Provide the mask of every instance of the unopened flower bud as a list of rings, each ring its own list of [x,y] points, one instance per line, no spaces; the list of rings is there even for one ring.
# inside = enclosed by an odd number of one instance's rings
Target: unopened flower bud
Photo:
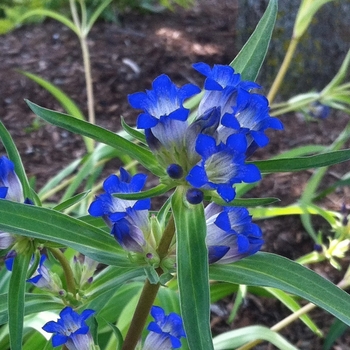
[[[189,203],[194,205],[202,202],[204,196],[202,191],[198,189],[194,188],[190,188],[187,192],[186,194],[186,198]]]
[[[177,164],[172,164],[168,166],[167,170],[167,174],[168,174],[170,178],[177,179],[178,179],[182,178],[183,174],[183,170],[181,166]]]

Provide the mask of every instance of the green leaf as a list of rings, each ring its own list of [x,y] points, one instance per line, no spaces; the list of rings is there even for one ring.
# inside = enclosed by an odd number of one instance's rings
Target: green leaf
[[[85,192],[78,194],[55,206],[51,209],[58,211],[62,211],[81,201],[85,198],[86,198],[90,191],[85,191]]]
[[[26,19],[32,16],[41,16],[50,17],[60,22],[69,28],[78,36],[80,36],[79,30],[72,21],[71,21],[66,17],[58,13],[53,11],[40,8],[33,10],[29,11],[22,16],[18,20],[19,23],[23,22]]]
[[[128,255],[120,248],[111,235],[102,230],[77,219],[68,216],[59,212],[49,209],[2,200],[0,200],[0,231],[3,231],[47,241],[52,241],[70,247],[95,260],[108,265],[115,265],[128,267],[131,264],[126,257]]]
[[[345,324],[339,320],[335,319],[331,326],[325,339],[324,342],[322,350],[331,350],[336,340],[340,337],[347,331],[349,327]]]
[[[235,58],[230,64],[236,72],[241,74],[242,80],[246,80],[255,81],[266,55],[269,44],[275,23],[278,8],[278,4],[277,0],[270,0],[269,4],[265,12],[253,33]]]
[[[177,264],[181,311],[186,332],[188,344],[191,349],[200,350],[208,350],[213,349],[210,328],[210,312],[209,308],[210,302],[208,271],[208,254],[205,242],[206,230],[206,224],[204,214],[204,209],[202,204],[194,205],[185,202],[185,193],[186,189],[182,187],[178,187],[172,198],[172,208],[175,221],[177,242]]]
[[[247,207],[262,206],[269,205],[280,201],[279,200],[278,198],[269,197],[263,198],[237,198],[229,202],[224,201],[222,198],[215,194],[211,196],[211,200],[212,200],[216,203],[223,206],[240,206]]]
[[[109,327],[112,329],[117,341],[117,343],[116,350],[121,350],[122,348],[123,342],[123,338],[122,334],[118,328],[113,324],[109,322],[108,323]]]
[[[19,254],[15,257],[10,281],[8,297],[8,310],[9,330],[10,342],[12,350],[21,350],[22,348],[23,325],[24,317],[25,291],[26,277],[31,257],[31,253],[27,254]]]
[[[210,267],[210,278],[216,280],[229,282],[237,284],[244,284],[252,286],[261,286],[277,288],[289,293],[299,296],[317,305],[335,316],[350,326],[350,316],[348,310],[350,310],[350,295],[345,292],[329,281],[320,276],[311,270],[297,263],[283,257],[274,254],[261,252],[229,265],[221,265],[217,264]]]
[[[344,149],[346,150],[334,151],[330,152],[311,156],[303,157],[289,158],[269,160],[259,161],[252,162],[259,168],[261,172],[265,174],[279,172],[291,172],[320,167],[332,165],[336,164],[350,160],[350,149]]]
[[[24,314],[25,316],[43,311],[56,310],[61,310],[64,306],[62,300],[47,294],[43,294],[25,293],[25,305]],[[8,322],[8,310],[7,293],[3,293],[5,294],[0,294],[0,326]]]
[[[132,193],[114,193],[113,195],[116,197],[123,199],[134,200],[150,198],[155,197],[161,195],[165,193],[174,187],[174,185],[167,185],[159,184],[159,185],[151,189],[145,191]]]
[[[214,346],[215,350],[233,350],[243,345],[248,342],[260,339],[268,341],[273,344],[279,349],[288,350],[299,350],[291,344],[284,338],[282,336],[266,327],[262,326],[249,326],[243,328],[232,331],[227,332],[220,335],[214,338]]]
[[[137,140],[138,140],[144,144],[147,144],[146,139],[144,133],[142,133],[129,126],[125,121],[124,118],[121,118],[121,124],[124,130],[124,131]]]
[[[29,78],[41,86],[51,94],[61,105],[68,114],[78,119],[82,120],[86,120],[82,112],[72,99],[67,95],[60,89],[46,80],[34,74],[19,70],[17,71]],[[88,152],[93,152],[94,145],[91,139],[86,137],[83,137],[86,148]]]
[[[115,292],[120,286],[124,284],[128,281],[136,278],[145,276],[144,268],[138,268],[132,267],[128,268],[124,268],[117,266],[108,266],[96,276],[94,278],[94,282],[85,292],[85,296],[88,298],[89,302],[109,291],[113,290]],[[92,306],[89,307],[93,308]]]
[[[51,124],[61,127],[69,131],[89,137],[97,141],[108,145],[130,156],[138,161],[147,169],[156,175],[161,176],[165,175],[165,171],[159,165],[156,159],[151,152],[144,148],[135,144],[112,132],[101,127],[79,120],[68,115],[47,109],[39,106],[27,100],[25,100],[34,113]]]
[[[279,289],[267,287],[265,287],[266,290],[272,294],[275,298],[279,300],[287,307],[293,312],[295,312],[301,308],[299,304],[290,295]],[[322,332],[312,320],[308,315],[304,314],[304,315],[300,316],[300,320],[314,333],[321,337],[323,336]]]

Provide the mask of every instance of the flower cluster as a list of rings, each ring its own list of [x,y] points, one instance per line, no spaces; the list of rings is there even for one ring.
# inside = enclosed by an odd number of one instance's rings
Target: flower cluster
[[[203,191],[216,190],[225,202],[231,202],[235,197],[234,184],[242,182],[251,183],[258,181],[261,177],[259,170],[254,164],[246,164],[246,158],[252,154],[258,147],[266,146],[268,139],[264,132],[267,128],[282,129],[282,124],[278,119],[270,117],[267,98],[250,90],[260,87],[256,83],[248,81],[242,81],[240,75],[235,73],[233,67],[222,65],[216,65],[212,68],[203,63],[197,63],[193,67],[206,77],[204,84],[204,94],[198,108],[198,115],[192,123],[189,122],[189,110],[184,107],[184,101],[201,91],[198,87],[192,84],[188,84],[179,89],[166,75],[161,75],[153,81],[153,90],[129,95],[129,101],[132,107],[144,110],[137,118],[137,127],[145,130],[145,134],[148,145],[155,154],[160,162],[167,170],[169,177]]]

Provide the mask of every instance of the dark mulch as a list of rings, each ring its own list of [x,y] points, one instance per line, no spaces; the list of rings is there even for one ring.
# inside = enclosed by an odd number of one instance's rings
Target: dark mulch
[[[149,88],[153,79],[161,73],[166,73],[178,84],[192,82],[201,83],[201,77],[190,67],[193,62],[203,61],[210,64],[228,64],[240,48],[235,47],[235,21],[237,13],[237,2],[205,0],[191,10],[142,15],[134,13],[126,13],[119,24],[99,23],[94,27],[89,38],[95,95],[97,124],[115,131],[120,130],[120,116],[123,115],[127,122],[134,125],[137,113],[128,106],[126,95]],[[50,94],[15,70],[20,69],[37,74],[55,84],[67,93],[86,112],[85,102],[86,98],[82,61],[78,40],[71,31],[56,22],[46,21],[41,24],[22,27],[0,38],[0,118],[11,133],[21,154],[29,177],[35,177],[38,189],[52,176],[85,151],[80,137],[39,121],[28,108],[23,99],[28,99],[40,105],[51,109],[62,110]],[[297,146],[309,144],[330,144],[349,121],[349,117],[343,114],[332,112],[328,119],[317,122],[307,122],[293,113],[281,118],[285,126],[285,132],[269,132],[271,141],[268,147],[258,152],[255,157],[265,159]],[[264,249],[294,259],[313,250],[313,244],[297,216],[261,221],[266,241]],[[213,313],[213,331],[216,333],[252,324],[273,325],[289,314],[285,307],[275,300],[248,296],[236,320],[231,324],[227,323],[227,312],[222,315]],[[281,205],[287,205],[298,199],[312,171],[297,173],[286,173],[267,176],[253,192],[253,196],[273,196],[281,199]],[[321,349],[322,340],[314,335],[299,320],[282,332],[290,341],[301,349]],[[346,203],[350,207],[349,188],[341,188],[322,202],[325,207],[338,210]],[[310,315],[326,333],[333,318],[316,308]],[[337,284],[343,275],[327,264],[321,264],[315,269]],[[348,171],[348,163],[332,167],[325,181],[329,184],[335,181]],[[350,337],[348,333],[338,341],[338,349],[349,349]],[[227,311],[232,307],[234,296],[221,301],[220,305]],[[272,346],[262,345],[256,349],[272,349]],[[320,227],[324,225],[321,221],[315,223]]]

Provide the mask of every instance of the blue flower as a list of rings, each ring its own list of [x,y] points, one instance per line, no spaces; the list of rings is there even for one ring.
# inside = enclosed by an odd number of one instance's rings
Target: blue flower
[[[209,109],[215,107],[221,107],[221,112],[223,116],[226,113],[232,113],[232,106],[236,104],[237,92],[241,89],[248,90],[261,87],[257,84],[249,81],[241,81],[240,74],[236,74],[231,66],[225,65],[214,65],[213,68],[204,63],[197,63],[193,65],[194,69],[195,69],[206,77],[204,84],[205,93],[200,103],[198,110],[199,116]]]
[[[226,143],[221,142],[217,146],[215,138],[208,135],[199,134],[196,143],[196,152],[201,155],[202,159],[200,163],[194,166],[190,171],[186,179],[194,188],[215,189],[222,198],[227,202],[233,200],[235,196],[235,191],[232,185],[236,183],[244,182],[251,183],[260,180],[261,176],[257,167],[252,164],[245,164],[245,152],[247,145],[244,134],[233,134],[228,137]]]
[[[267,145],[269,141],[268,137],[264,133],[265,130],[269,128],[280,130],[282,130],[283,126],[279,119],[270,117],[269,112],[268,100],[264,96],[257,94],[248,92],[242,89],[238,92],[236,104],[233,108],[233,114],[227,113],[221,119],[222,126],[219,130],[220,135],[229,134],[236,132],[242,132],[246,134],[248,143],[248,155],[252,154],[256,149],[258,147],[263,147]]]
[[[136,174],[132,178],[128,172],[121,168],[120,171],[120,178],[115,175],[109,176],[104,182],[103,187],[106,192],[98,196],[91,204],[88,211],[93,216],[97,217],[102,216],[106,222],[111,228],[111,234],[115,237],[118,242],[124,249],[136,252],[142,252],[145,242],[143,230],[147,230],[149,225],[149,219],[148,210],[150,207],[150,199],[138,200],[125,200],[113,196],[113,194],[120,193],[133,193],[141,191],[145,183],[147,177],[143,174]]]
[[[151,310],[151,314],[155,320],[150,323],[147,328],[150,332],[145,341],[143,348],[143,350],[163,350],[180,348],[181,344],[180,337],[186,337],[181,317],[175,313],[171,313],[166,316],[164,311],[161,307],[157,306],[153,306]]]
[[[0,198],[9,200],[17,202],[24,202],[22,186],[20,181],[14,170],[14,166],[13,162],[3,155],[0,159]]]
[[[258,84],[248,81],[241,81],[239,74],[235,74],[233,68],[229,66],[220,65],[216,65],[211,69],[207,64],[201,63],[196,63],[194,68],[207,77],[204,84],[204,87],[206,91],[199,106],[200,115],[210,108],[217,107],[221,108],[221,125],[218,129],[220,136],[220,140],[225,142],[226,138],[232,133],[243,132],[246,134],[248,143],[247,155],[251,155],[258,147],[265,147],[269,140],[263,132],[269,128],[283,130],[283,125],[278,119],[270,117],[269,112],[268,101],[264,96],[249,92],[251,89],[260,88]]]
[[[80,315],[70,307],[65,307],[60,313],[60,317],[56,322],[50,321],[41,328],[48,333],[55,333],[52,338],[52,345],[55,347],[65,344],[68,350],[88,350],[92,348],[94,344],[92,337],[89,331],[89,328],[84,321],[96,311],[88,309],[83,311]]]
[[[205,213],[207,229],[206,243],[208,247],[209,259],[209,263],[228,263],[236,261],[246,256],[251,255],[259,251],[264,242],[262,238],[262,232],[258,225],[252,223],[251,217],[247,209],[242,207],[223,207],[211,202],[206,208]]]
[[[152,83],[153,90],[146,90],[146,93],[140,92],[129,95],[128,99],[131,106],[137,109],[143,109],[145,112],[139,115],[137,121],[137,127],[141,129],[146,129],[155,127],[162,119],[166,117],[173,120],[186,121],[189,113],[189,110],[183,107],[184,100],[200,92],[200,89],[196,86],[192,84],[188,84],[180,88],[177,87],[170,79],[167,75],[163,74],[156,78]]]
[[[156,152],[162,146],[165,148],[175,150],[182,142],[186,129],[188,125],[187,120],[189,114],[189,110],[183,106],[183,101],[200,92],[199,88],[191,83],[179,88],[172,82],[168,76],[163,74],[155,79],[152,84],[153,90],[135,93],[128,96],[129,102],[133,108],[145,110],[138,116],[137,123],[137,128],[141,129],[145,129],[146,140],[152,151]]]
[[[31,278],[26,281],[30,283],[41,289],[44,289],[55,293],[59,293],[62,287],[57,281],[61,282],[58,278],[54,279],[54,275],[52,275],[48,268],[44,265],[44,261],[46,260],[46,256],[45,255],[41,255],[38,267],[36,271]]]

